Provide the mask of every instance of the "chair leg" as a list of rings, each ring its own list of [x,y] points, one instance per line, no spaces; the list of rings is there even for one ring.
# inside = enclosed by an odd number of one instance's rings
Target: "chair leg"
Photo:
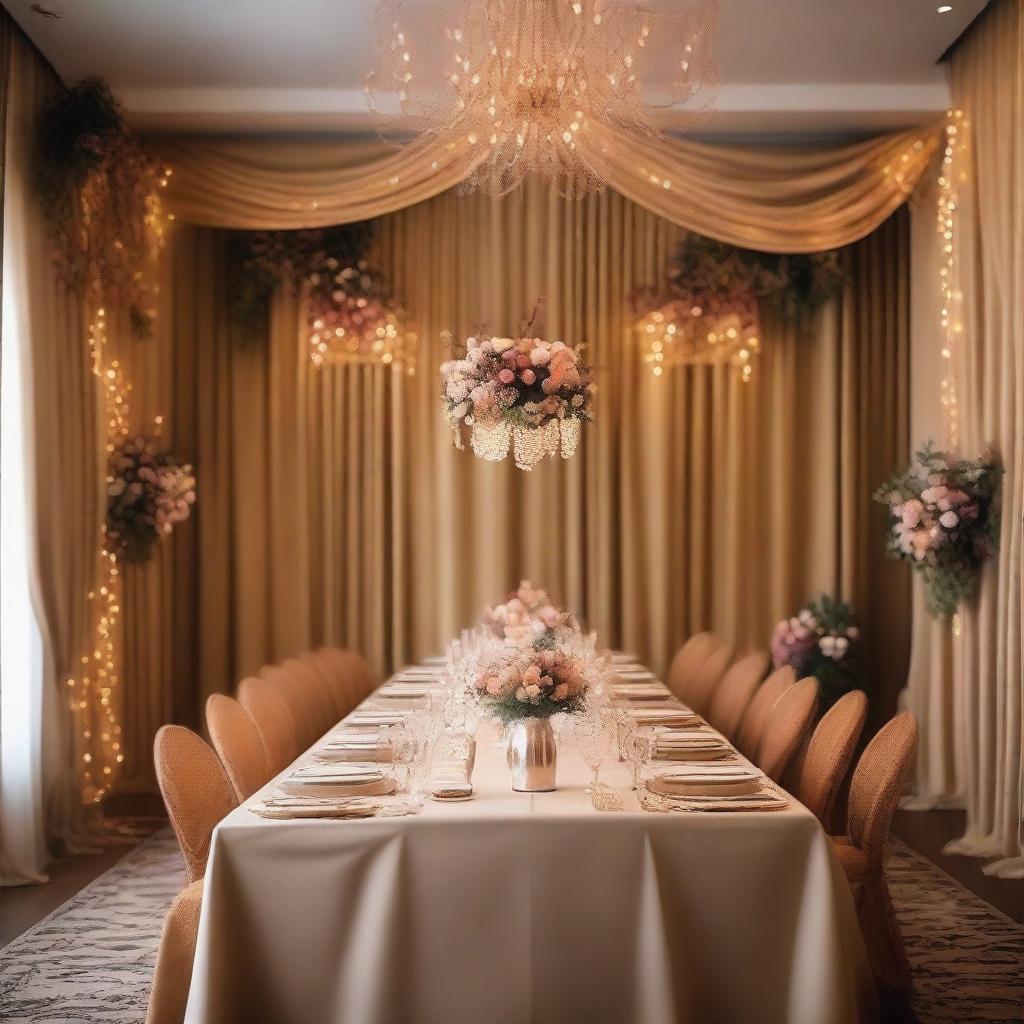
[[[910,966],[899,929],[889,891],[884,876],[880,875],[876,878],[867,879],[859,884],[856,900],[859,921],[873,971],[878,982],[908,994],[912,986]]]

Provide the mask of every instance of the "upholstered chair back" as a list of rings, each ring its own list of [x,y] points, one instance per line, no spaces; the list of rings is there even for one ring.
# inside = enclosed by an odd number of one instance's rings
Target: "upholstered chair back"
[[[203,877],[208,857],[212,832],[217,823],[236,806],[237,801],[229,779],[215,751],[197,734],[182,726],[166,725],[158,730],[154,743],[154,761],[157,779],[169,818],[185,862],[187,885]]]
[[[214,694],[208,698],[206,706],[206,722],[213,746],[224,766],[237,800],[241,803],[266,784],[272,776],[266,750],[255,723],[243,706],[233,698],[222,694]]]
[[[716,645],[703,659],[697,667],[688,684],[684,686],[680,699],[692,709],[701,714],[708,712],[718,685],[732,658],[733,646],[725,641],[718,640]]]
[[[679,696],[690,682],[697,667],[716,645],[717,641],[713,633],[705,631],[691,636],[676,653],[671,662],[667,673],[666,684],[673,693]]]
[[[756,690],[766,674],[770,661],[768,651],[756,650],[735,661],[724,673],[713,696],[707,717],[710,724],[728,738],[733,740],[742,717]]]
[[[850,769],[867,714],[868,700],[863,691],[855,690],[843,695],[820,720],[814,730],[799,768],[795,790],[795,795],[819,820],[828,832],[836,798]]]
[[[272,685],[257,677],[251,676],[243,679],[238,686],[237,699],[253,721],[262,741],[271,775],[275,775],[291,764],[300,752],[297,741],[291,712],[285,702]]]
[[[766,723],[776,703],[781,697],[797,680],[792,666],[785,665],[774,670],[768,677],[755,691],[740,721],[736,735],[736,747],[748,758],[754,759]]]
[[[818,683],[814,677],[807,677],[792,685],[777,702],[766,723],[758,748],[756,763],[774,781],[781,782],[786,769],[810,727],[816,710]]]

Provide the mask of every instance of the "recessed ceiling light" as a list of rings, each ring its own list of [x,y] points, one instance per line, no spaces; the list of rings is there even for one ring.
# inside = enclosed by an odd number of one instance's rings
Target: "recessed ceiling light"
[[[950,12],[952,10],[952,6],[948,4],[944,4],[937,7],[937,13],[941,14]]]

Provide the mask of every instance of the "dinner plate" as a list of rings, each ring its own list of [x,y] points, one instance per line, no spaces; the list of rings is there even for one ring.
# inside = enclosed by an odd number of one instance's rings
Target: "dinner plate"
[[[699,777],[688,778],[676,776],[661,775],[648,780],[647,787],[651,792],[664,796],[685,798],[698,797],[712,798],[719,797],[752,796],[763,791],[763,783],[762,778],[735,779],[707,777],[703,778]]]

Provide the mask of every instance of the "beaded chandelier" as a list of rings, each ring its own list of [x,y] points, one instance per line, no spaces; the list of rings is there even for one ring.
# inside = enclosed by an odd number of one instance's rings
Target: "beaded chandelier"
[[[657,112],[688,107],[685,118],[673,117],[672,129],[684,128],[709,108],[717,87],[717,69],[712,54],[719,0],[693,0],[686,12],[654,12],[616,0],[462,0],[456,24],[445,28],[422,0],[382,0],[377,15],[378,45],[376,61],[364,88],[381,136],[395,134],[423,151],[441,146],[466,148],[472,155],[472,170],[465,184],[500,197],[512,192],[532,173],[552,180],[565,195],[578,195],[604,186],[604,154],[612,147],[628,146],[628,136],[657,137],[662,133]]]

